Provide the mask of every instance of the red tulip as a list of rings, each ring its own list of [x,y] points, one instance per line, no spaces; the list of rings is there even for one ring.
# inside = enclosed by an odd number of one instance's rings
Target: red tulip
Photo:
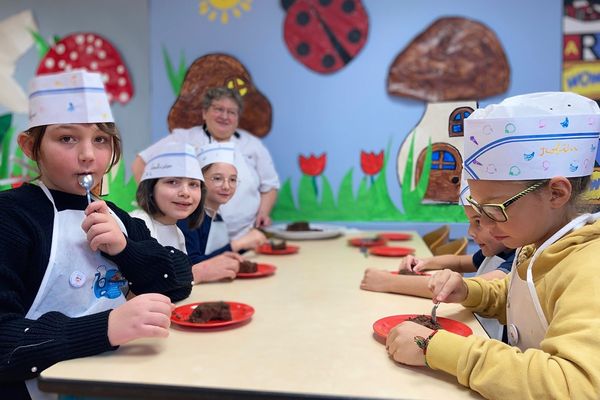
[[[372,176],[380,172],[382,168],[384,159],[384,151],[382,150],[378,155],[373,152],[369,152],[361,151],[361,167],[363,171],[366,175],[370,175]]]
[[[299,156],[299,162],[300,168],[303,173],[307,175],[313,176],[317,176],[321,175],[325,168],[326,162],[326,153],[323,153],[318,157],[311,153],[310,157],[306,157],[302,155]]]

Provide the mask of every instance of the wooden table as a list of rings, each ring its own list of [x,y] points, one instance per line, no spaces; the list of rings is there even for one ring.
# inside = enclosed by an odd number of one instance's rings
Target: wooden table
[[[388,357],[384,345],[375,340],[372,329],[373,322],[387,315],[430,312],[432,304],[430,300],[392,294],[361,291],[359,285],[366,266],[394,270],[399,259],[371,256],[365,258],[358,249],[347,245],[349,235],[337,239],[293,242],[301,247],[298,254],[283,256],[247,255],[252,260],[277,265],[276,275],[268,277],[197,285],[189,298],[180,303],[221,300],[241,302],[253,306],[256,312],[250,322],[235,328],[208,330],[172,326],[169,339],[144,339],[122,346],[116,351],[92,357],[60,362],[41,373],[40,383],[42,390],[79,395],[172,399],[266,399],[346,398],[361,399],[457,399],[480,398],[477,394],[458,384],[454,378],[441,372],[397,364]],[[476,335],[488,337],[472,314],[458,305],[442,304],[437,314],[466,322]],[[410,242],[391,242],[396,244],[415,248],[417,256],[427,256],[429,252],[422,240],[415,234]]]

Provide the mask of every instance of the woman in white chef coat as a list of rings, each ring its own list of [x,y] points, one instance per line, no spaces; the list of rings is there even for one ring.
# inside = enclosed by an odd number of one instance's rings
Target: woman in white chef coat
[[[259,139],[247,132],[237,128],[243,105],[241,96],[235,90],[219,87],[206,90],[204,96],[202,114],[205,122],[204,126],[196,126],[189,129],[175,129],[172,133],[138,154],[132,166],[134,176],[138,181],[149,158],[156,148],[168,142],[183,142],[191,144],[197,149],[206,144],[213,142],[231,142],[235,144],[236,154],[235,162],[240,183],[233,198],[225,205],[221,207],[220,212],[226,224],[230,238],[239,238],[253,227],[267,226],[271,224],[270,213],[275,202],[280,183],[269,152]]]

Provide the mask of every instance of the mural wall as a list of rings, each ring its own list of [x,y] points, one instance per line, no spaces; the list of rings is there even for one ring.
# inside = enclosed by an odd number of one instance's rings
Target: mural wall
[[[96,2],[59,0],[52,2],[5,0],[0,6],[0,21],[30,9],[37,36],[27,30],[27,46],[2,71],[0,83],[12,82],[25,91],[28,80],[38,71],[60,67],[61,57],[82,51],[74,61],[99,64],[100,48],[89,58],[86,54],[88,36],[112,48],[102,53],[124,76],[107,73],[108,81],[115,77],[114,112],[124,137],[125,159],[110,184],[110,193],[125,209],[132,203],[134,186],[128,168],[136,153],[167,133],[173,124],[196,123],[194,115],[185,115],[185,108],[173,107],[179,94],[192,100],[212,78],[243,93],[251,111],[244,125],[263,139],[271,152],[283,185],[273,216],[279,220],[302,219],[358,221],[462,221],[464,217],[455,200],[461,159],[462,121],[475,107],[520,93],[561,89],[562,4],[543,0],[494,2],[436,1],[425,4],[390,0],[234,0],[152,0],[129,2],[110,1],[100,7]],[[14,135],[24,127],[23,111],[9,111],[8,101],[0,99],[0,133],[4,131],[2,179],[27,175],[29,166],[13,147]],[[421,54],[424,41],[442,37],[442,45],[432,45]],[[196,76],[191,86],[184,83],[188,73]],[[416,89],[401,82],[417,81]],[[18,90],[9,99],[18,100]],[[414,76],[402,77],[407,70]]]

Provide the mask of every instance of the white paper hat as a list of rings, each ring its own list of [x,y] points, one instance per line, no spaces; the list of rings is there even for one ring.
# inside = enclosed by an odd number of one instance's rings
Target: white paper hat
[[[596,156],[600,129],[600,109],[596,102],[575,93],[563,92],[546,92],[522,95],[509,98],[496,105],[491,105],[475,111],[464,121],[465,143],[464,168],[472,179],[491,180],[529,180],[548,179],[555,176],[574,177],[590,175],[593,169]]]
[[[196,157],[195,148],[188,144],[181,142],[180,143],[172,142],[160,147],[148,161],[145,167],[141,180],[164,178],[165,177],[180,177],[204,180],[200,165]]]
[[[210,164],[219,162],[231,164],[235,166],[235,144],[230,142],[213,142],[201,147],[197,156],[201,167],[202,168]]]
[[[463,170],[461,176],[460,188],[459,197],[459,204],[463,206],[470,206],[470,204],[467,199],[468,196],[470,196],[470,190],[467,179],[468,178],[467,174],[463,168]]]
[[[75,123],[93,123],[114,122],[104,85],[100,74],[88,72],[84,70],[75,70],[67,72],[37,76],[30,82],[29,91],[29,121],[28,128],[45,125]]]

